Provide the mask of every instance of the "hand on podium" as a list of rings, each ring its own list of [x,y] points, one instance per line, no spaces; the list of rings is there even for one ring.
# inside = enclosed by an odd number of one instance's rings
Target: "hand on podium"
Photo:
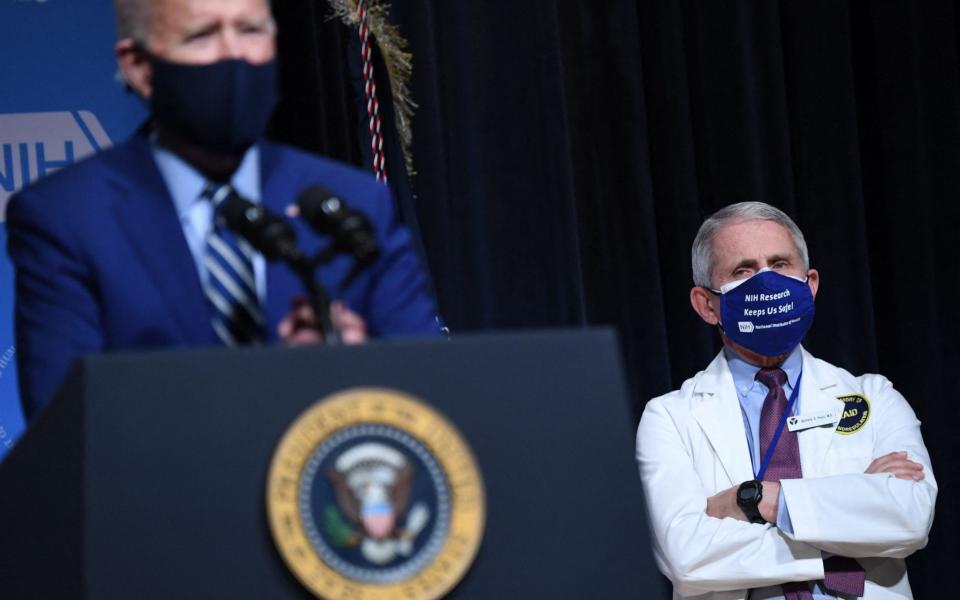
[[[291,311],[279,322],[277,330],[278,336],[283,343],[289,346],[302,346],[320,344],[324,343],[324,335],[312,306],[303,297],[297,297],[293,299]],[[364,343],[367,339],[367,330],[365,321],[357,314],[351,310],[342,301],[333,301],[330,306],[330,318],[334,329],[339,335],[342,343],[352,345]]]

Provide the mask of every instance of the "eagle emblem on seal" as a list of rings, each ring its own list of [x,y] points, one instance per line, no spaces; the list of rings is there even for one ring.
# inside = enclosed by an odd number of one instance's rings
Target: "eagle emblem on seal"
[[[379,565],[388,563],[396,558],[410,556],[414,547],[413,542],[426,525],[431,514],[427,503],[417,502],[410,508],[411,490],[416,467],[401,452],[385,444],[374,442],[364,442],[344,451],[327,470],[327,477],[335,491],[336,504],[327,506],[324,511],[324,531],[335,547],[358,548],[366,560]]]

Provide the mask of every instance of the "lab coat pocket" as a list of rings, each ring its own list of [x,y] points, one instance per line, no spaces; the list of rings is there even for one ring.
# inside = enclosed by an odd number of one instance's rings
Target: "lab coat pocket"
[[[874,449],[872,443],[863,443],[870,440],[858,440],[838,436],[833,442],[827,454],[828,474],[860,473],[864,472],[874,459]]]

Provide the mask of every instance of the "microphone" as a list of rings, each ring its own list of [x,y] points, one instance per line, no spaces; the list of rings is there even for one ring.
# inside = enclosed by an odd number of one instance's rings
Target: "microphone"
[[[283,260],[296,272],[309,296],[314,313],[323,332],[327,344],[335,345],[339,343],[339,335],[332,326],[329,311],[329,300],[324,289],[313,276],[314,262],[306,257],[296,244],[296,234],[292,227],[282,218],[268,211],[263,207],[241,197],[234,190],[221,203],[219,210],[229,228],[243,238],[268,260]]]
[[[354,271],[357,272],[373,263],[379,256],[380,250],[369,221],[363,213],[352,209],[339,197],[321,186],[315,185],[303,190],[296,201],[300,216],[308,222],[317,232],[330,236],[332,240],[330,251],[350,254],[356,261]]]
[[[296,244],[296,236],[294,230],[286,221],[262,207],[239,196],[236,192],[232,192],[222,203],[219,210],[229,228],[241,236],[266,258],[271,261],[281,259],[299,269],[305,265],[307,259]]]

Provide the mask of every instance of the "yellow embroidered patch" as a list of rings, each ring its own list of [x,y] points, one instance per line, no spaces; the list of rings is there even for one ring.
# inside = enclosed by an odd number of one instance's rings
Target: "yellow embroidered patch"
[[[845,402],[843,412],[840,420],[836,428],[836,432],[843,435],[848,435],[856,432],[862,428],[868,421],[870,410],[869,403],[866,397],[861,394],[846,394],[837,398]]]

